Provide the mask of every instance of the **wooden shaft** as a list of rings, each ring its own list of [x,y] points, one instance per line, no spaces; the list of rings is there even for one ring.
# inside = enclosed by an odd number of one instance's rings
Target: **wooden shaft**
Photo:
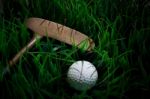
[[[9,61],[9,66],[13,66],[25,52],[33,46],[37,40],[41,38],[43,36],[35,35],[34,36],[30,42],[17,53],[12,59],[12,60]]]

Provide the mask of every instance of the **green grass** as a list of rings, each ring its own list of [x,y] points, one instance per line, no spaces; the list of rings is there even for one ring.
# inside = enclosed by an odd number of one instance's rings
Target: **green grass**
[[[27,99],[32,98],[45,99],[45,98],[56,99],[109,99],[113,98],[128,99],[138,98],[143,99],[148,95],[150,86],[149,85],[150,81],[149,70],[149,60],[148,60],[150,48],[148,42],[150,35],[150,19],[148,15],[149,9],[148,0],[144,2],[140,2],[140,0],[135,1],[111,0],[16,0],[16,2],[12,2],[11,0],[5,0],[4,14],[0,16],[0,81],[1,99],[8,98],[20,98]],[[34,47],[27,51],[20,59],[7,77],[2,76],[3,69],[8,65],[8,61],[24,46],[30,41],[32,34],[27,29],[24,24],[24,20],[31,16],[44,18],[52,21],[57,22],[82,32],[90,37],[94,40],[96,45],[92,53],[87,53],[76,48],[47,37],[45,37],[36,43]],[[84,92],[80,92],[75,90],[68,85],[66,78],[67,71],[70,65],[77,60],[87,60],[93,63],[97,68],[99,75],[97,83],[91,90]],[[59,47],[59,49],[55,51],[55,47]]]

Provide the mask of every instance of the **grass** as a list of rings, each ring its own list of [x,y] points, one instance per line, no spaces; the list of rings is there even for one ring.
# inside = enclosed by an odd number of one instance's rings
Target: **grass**
[[[46,99],[44,98],[61,99],[109,99],[113,98],[128,99],[137,98],[144,99],[148,96],[150,85],[149,66],[148,53],[150,49],[148,42],[150,36],[149,32],[150,28],[149,18],[148,14],[149,10],[148,0],[142,2],[139,0],[135,1],[133,0],[129,1],[115,0],[54,0],[45,0],[17,0],[13,2],[11,0],[7,0],[5,3],[4,14],[0,18],[0,81],[1,99],[6,98],[21,98],[26,99],[31,98]],[[2,76],[3,69],[7,66],[8,61],[31,39],[32,33],[29,32],[24,24],[25,18],[32,17],[41,17],[70,27],[82,32],[94,39],[96,45],[94,49],[93,53],[87,53],[76,48],[52,39],[45,37],[41,40],[37,42],[35,46],[22,56],[19,61],[11,71],[11,73],[6,77]],[[93,63],[97,68],[99,75],[97,83],[91,90],[84,92],[80,92],[75,90],[68,85],[66,78],[67,71],[70,65],[77,60],[87,60]],[[59,48],[58,50],[54,50],[54,48]]]

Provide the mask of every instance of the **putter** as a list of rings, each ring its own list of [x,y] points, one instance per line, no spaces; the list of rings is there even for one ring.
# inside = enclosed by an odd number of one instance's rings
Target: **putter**
[[[30,42],[24,47],[9,61],[8,66],[4,69],[3,74],[9,72],[10,68],[14,66],[22,55],[35,44],[35,42],[43,37],[49,37],[60,41],[70,45],[75,46],[79,48],[90,52],[93,48],[94,48],[95,44],[91,38],[90,38],[86,35],[80,32],[63,25],[47,20],[41,18],[37,18],[33,17],[32,18],[28,18],[25,22],[25,24],[27,27],[28,28],[34,32],[34,35]]]

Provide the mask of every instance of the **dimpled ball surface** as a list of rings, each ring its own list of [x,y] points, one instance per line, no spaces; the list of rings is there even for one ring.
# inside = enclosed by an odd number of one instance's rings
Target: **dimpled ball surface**
[[[74,63],[70,66],[70,67],[68,71],[67,78],[68,76],[68,81],[71,86],[77,90],[84,91],[82,90],[87,90],[94,86],[95,85],[98,78],[98,73],[94,65],[91,63],[87,61],[78,61]]]

